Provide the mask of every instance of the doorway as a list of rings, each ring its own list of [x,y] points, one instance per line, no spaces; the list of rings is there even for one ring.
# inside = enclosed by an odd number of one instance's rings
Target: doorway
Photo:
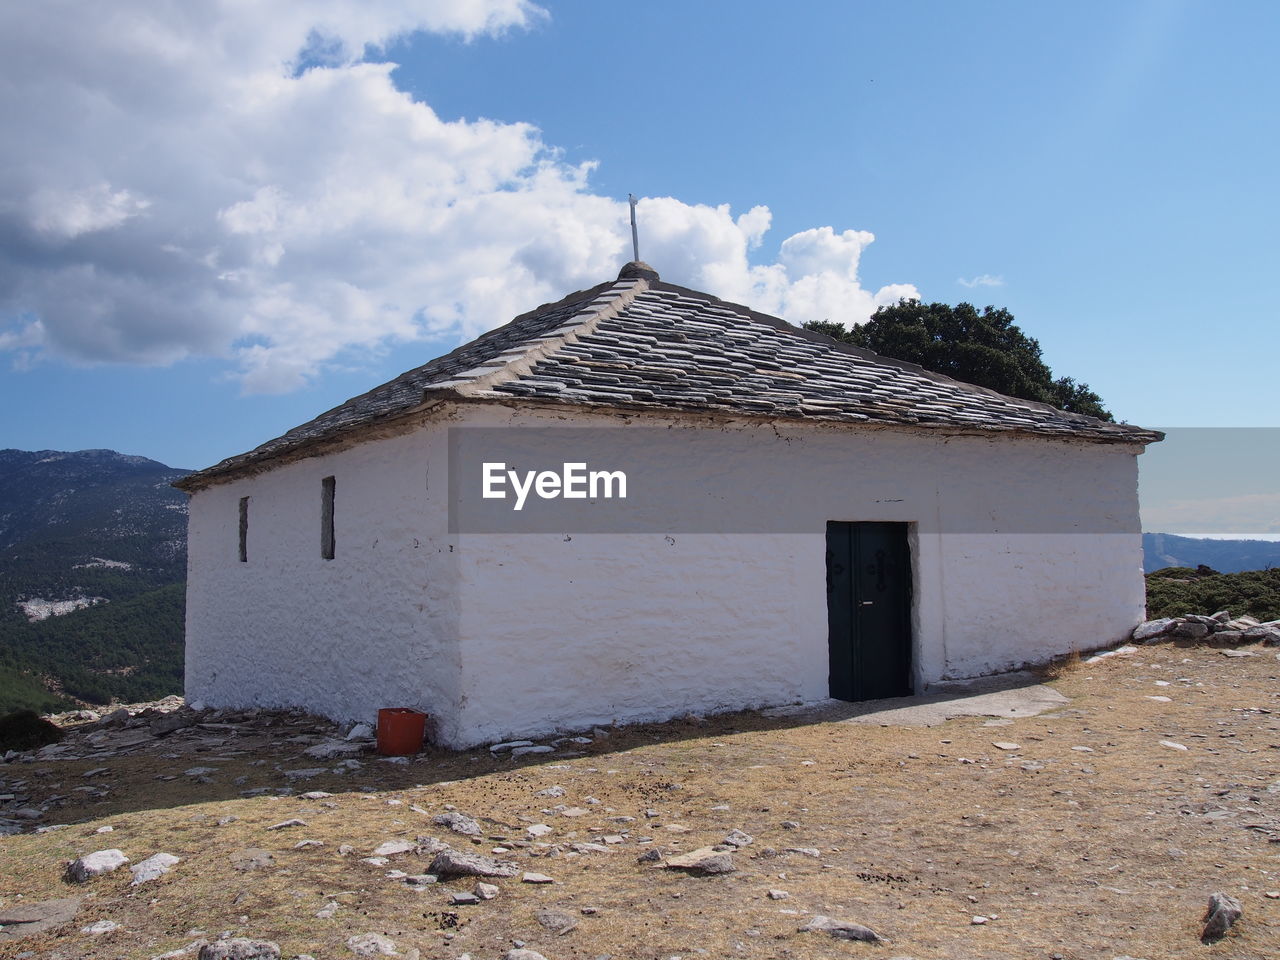
[[[907,523],[830,521],[826,529],[826,563],[829,633],[830,697],[843,700],[858,701],[910,695],[913,691],[911,675],[911,564]]]

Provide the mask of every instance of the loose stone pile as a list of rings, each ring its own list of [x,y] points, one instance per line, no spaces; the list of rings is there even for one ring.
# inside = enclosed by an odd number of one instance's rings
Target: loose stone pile
[[[1149,643],[1173,640],[1206,642],[1214,646],[1233,646],[1258,643],[1280,647],[1280,620],[1261,622],[1250,616],[1232,617],[1228,611],[1220,611],[1211,615],[1192,614],[1184,616],[1149,620],[1135,627],[1131,635],[1134,642]]]
[[[357,724],[347,735],[330,721],[297,711],[253,709],[227,710],[196,709],[175,696],[151,703],[120,706],[103,715],[93,710],[79,710],[49,717],[67,733],[61,741],[33,750],[10,750],[0,757],[0,837],[43,828],[40,823],[72,797],[78,800],[104,800],[112,794],[110,760],[161,749],[176,761],[185,756],[214,762],[271,748],[284,741],[304,747],[302,760],[321,758],[336,765],[279,770],[286,785],[274,789],[278,793],[293,793],[288,784],[326,773],[345,774],[362,766],[357,757],[374,750],[373,732],[367,724]],[[53,761],[85,761],[106,761],[81,775],[84,783],[62,796],[45,797],[39,807],[31,803],[26,792],[35,782],[21,765]],[[177,763],[172,773],[159,775],[160,780],[186,779],[196,783],[213,784],[220,767]],[[273,788],[260,786],[239,791],[244,797],[270,792]]]

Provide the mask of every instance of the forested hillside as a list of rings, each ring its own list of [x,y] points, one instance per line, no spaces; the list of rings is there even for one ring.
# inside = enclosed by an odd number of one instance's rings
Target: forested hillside
[[[158,697],[181,690],[183,596],[186,556],[186,497],[169,484],[187,473],[144,458],[103,450],[73,452],[0,450],[0,712],[23,706],[46,708],[66,706],[66,695],[94,703]]]
[[[1223,573],[1205,566],[1194,569],[1183,567],[1169,567],[1147,574],[1147,617],[1152,618],[1173,617],[1196,613],[1209,615],[1225,609],[1235,616],[1248,615],[1265,622],[1280,619],[1280,568],[1229,573]]]

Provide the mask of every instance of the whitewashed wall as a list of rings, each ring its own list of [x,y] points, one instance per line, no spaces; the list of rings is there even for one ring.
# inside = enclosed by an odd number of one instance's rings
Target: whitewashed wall
[[[824,526],[828,520],[912,522],[915,684],[990,673],[1116,642],[1144,617],[1144,589],[1137,498],[1136,447],[997,437],[938,437],[920,433],[745,424],[714,429],[714,457],[692,446],[688,459],[663,463],[675,487],[736,479],[752,486],[755,499],[787,515],[778,529],[811,533],[689,534],[678,528],[646,534],[459,536],[462,600],[463,728],[468,743],[605,723],[825,698],[829,691]],[[467,414],[468,426],[569,425],[559,416],[488,407]],[[606,442],[597,451],[585,444],[580,458],[604,469],[613,451]],[[585,428],[619,421],[579,415],[571,422]]]
[[[458,590],[455,558],[445,537],[444,473],[439,474],[439,489],[428,489],[428,465],[434,460],[443,463],[444,452],[433,448],[441,431],[421,431],[362,445],[198,492],[190,504],[186,668],[186,697],[218,706],[303,706],[339,720],[372,719],[380,706],[407,706],[427,710],[444,722],[439,735],[454,740],[458,698]],[[321,479],[336,476],[334,560],[321,558]],[[248,563],[238,562],[238,502],[249,495]]]
[[[934,680],[977,675],[1117,641],[1144,616],[1135,447],[794,425],[691,426],[692,421],[558,414],[477,404],[410,434],[373,442],[198,493],[192,498],[188,619],[187,696],[218,704],[301,705],[339,719],[372,719],[380,706],[416,706],[438,717],[439,742],[459,747],[525,734],[822,698],[827,695],[826,521],[894,520],[912,523],[916,689]],[[615,426],[628,422],[702,431],[687,457],[664,465],[675,486],[738,478],[750,484],[758,502],[784,515],[775,532],[728,535],[667,530],[628,534],[446,534],[447,426]],[[337,559],[320,559],[320,482],[337,476]],[[249,564],[236,561],[238,498],[251,495]],[[608,443],[580,454],[594,466],[608,467]]]

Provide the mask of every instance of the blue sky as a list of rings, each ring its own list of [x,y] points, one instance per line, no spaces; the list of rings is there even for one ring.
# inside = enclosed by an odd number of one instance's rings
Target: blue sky
[[[1153,427],[1279,427],[1267,364],[1280,350],[1276,312],[1280,81],[1273,65],[1280,10],[1271,3],[649,3],[438,0],[419,4],[206,4],[162,11],[124,1],[99,8],[73,4],[11,5],[0,12],[0,118],[8,146],[0,163],[0,399],[7,411],[0,446],[69,449],[104,446],[196,468],[252,446],[537,304],[612,276],[629,251],[625,195],[641,196],[641,251],[665,276],[799,321],[827,316],[853,321],[906,291],[928,300],[1004,305],[1041,344],[1054,372],[1090,382],[1119,418]]]

